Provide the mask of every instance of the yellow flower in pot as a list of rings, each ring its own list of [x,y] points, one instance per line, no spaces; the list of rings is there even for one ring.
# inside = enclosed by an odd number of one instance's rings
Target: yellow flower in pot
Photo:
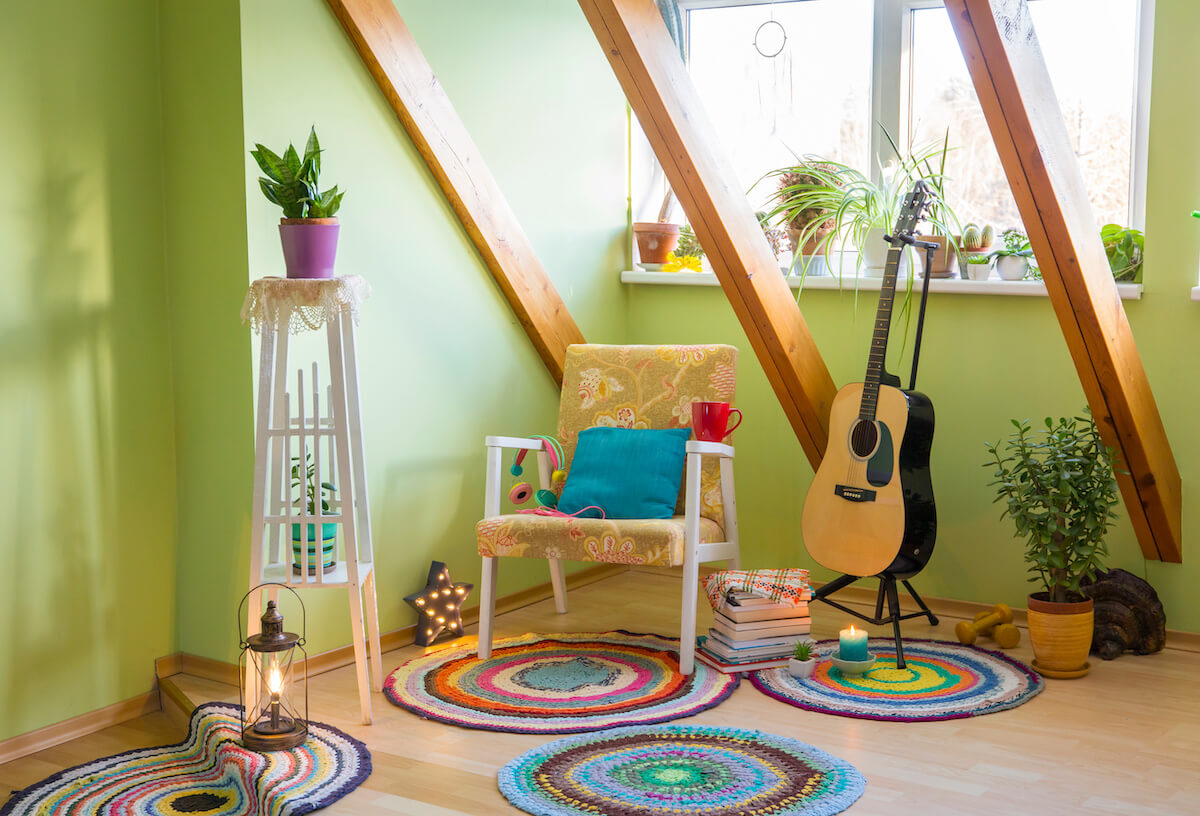
[[[1030,581],[1044,588],[1028,596],[1030,639],[1035,652],[1034,669],[1049,677],[1081,677],[1087,673],[1094,618],[1093,601],[1082,594],[1080,584],[1101,569],[1107,553],[1104,537],[1117,516],[1113,509],[1119,499],[1112,461],[1114,451],[1103,443],[1089,411],[1086,416],[1045,420],[1045,430],[1033,431],[1028,421],[1012,421],[1017,430],[1006,442],[987,445],[991,459],[983,466],[994,468],[997,501],[1006,505],[1001,515],[1012,518],[1018,535],[1026,538],[1025,560],[1031,574]]]

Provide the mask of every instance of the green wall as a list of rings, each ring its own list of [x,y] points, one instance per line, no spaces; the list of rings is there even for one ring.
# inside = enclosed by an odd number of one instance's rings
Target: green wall
[[[484,436],[554,432],[558,392],[435,182],[323,0],[257,0],[241,4],[245,148],[258,141],[281,151],[290,140],[301,144],[314,123],[323,145],[322,176],[348,191],[342,205],[338,268],[367,277],[374,291],[362,312],[358,341],[365,442],[383,630],[395,629],[415,620],[401,596],[422,587],[430,559],[445,560],[456,580],[479,581],[473,529],[483,505]],[[621,93],[576,4],[567,2],[459,3],[451,14],[444,3],[407,1],[397,5],[583,332],[590,340],[620,342],[625,336],[625,291],[615,275],[625,261],[626,124]],[[249,277],[283,274],[277,227],[280,212],[260,195],[254,161],[243,152],[249,240]],[[307,591],[312,652],[347,643],[349,624],[344,592]],[[183,650],[228,659],[231,640],[212,636],[211,605],[182,609]],[[511,559],[499,570],[502,594],[548,580],[544,563]],[[303,335],[293,347],[292,374],[302,361],[324,354],[324,334]],[[301,43],[307,69],[293,74],[279,68]],[[245,564],[245,548],[232,541],[221,560]],[[228,587],[244,588],[243,574],[228,575]]]
[[[1084,397],[1048,298],[931,295],[923,353],[920,388],[932,397],[938,414],[932,464],[939,519],[938,543],[933,559],[914,585],[929,595],[1023,606],[1028,589],[1022,558],[1023,543],[1014,539],[1011,521],[999,521],[984,463],[984,443],[1008,435],[1010,419],[1076,413],[1084,406]],[[1200,204],[1200,150],[1195,146],[1200,117],[1191,80],[1200,70],[1200,52],[1195,47],[1195,33],[1200,27],[1200,8],[1184,0],[1159,0],[1157,6],[1146,232],[1149,238],[1143,300],[1124,303],[1183,477],[1184,508],[1195,507],[1200,498],[1200,473],[1194,464],[1200,440],[1194,416],[1200,390],[1189,370],[1189,350],[1200,345],[1200,303],[1189,302],[1188,290],[1197,283],[1200,224],[1188,214]],[[812,565],[799,536],[801,503],[813,474],[720,288],[632,286],[630,300],[630,340],[637,343],[729,341],[744,350],[737,392],[747,420],[737,435],[739,519],[749,566]],[[801,299],[802,310],[837,384],[862,379],[876,297],[864,293],[856,316],[853,292],[809,291]],[[1192,589],[1200,579],[1200,552],[1188,539],[1196,519],[1184,513],[1184,565],[1144,562],[1127,519],[1122,519],[1110,536],[1111,564],[1147,577],[1163,598],[1171,628],[1200,631],[1200,610]],[[888,366],[907,380],[907,357]],[[815,568],[813,574],[824,579],[829,573]]]
[[[0,33],[0,173],[8,190],[0,237],[4,255],[0,309],[0,460],[4,462],[0,507],[5,523],[0,552],[4,572],[0,627],[0,740],[143,693],[153,684],[153,659],[174,651],[175,523],[173,404],[163,252],[161,116],[155,0],[114,0],[104,4],[6,3]]]

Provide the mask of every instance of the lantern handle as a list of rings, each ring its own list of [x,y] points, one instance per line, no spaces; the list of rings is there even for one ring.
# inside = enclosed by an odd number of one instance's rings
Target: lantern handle
[[[300,604],[302,615],[302,631],[297,644],[303,647],[306,641],[306,631],[307,625],[306,608],[300,595],[290,586],[276,582],[265,582],[253,587],[244,595],[239,604],[238,615],[239,648],[244,650],[248,645],[249,632],[243,633],[242,623],[245,619],[244,612],[247,600],[251,594],[265,587],[276,587],[286,589],[292,593]]]

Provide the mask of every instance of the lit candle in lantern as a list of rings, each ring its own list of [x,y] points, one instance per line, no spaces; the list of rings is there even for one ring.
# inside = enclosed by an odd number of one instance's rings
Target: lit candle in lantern
[[[869,659],[867,641],[868,635],[866,631],[856,630],[852,624],[849,629],[839,631],[839,659],[846,661],[865,661]]]
[[[268,674],[267,680],[267,684],[271,697],[271,724],[273,729],[279,730],[280,706],[280,695],[283,685],[283,678],[278,666],[272,665]]]

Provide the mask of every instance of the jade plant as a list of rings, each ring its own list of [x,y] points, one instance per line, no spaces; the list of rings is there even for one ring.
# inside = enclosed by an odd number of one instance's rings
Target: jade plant
[[[1031,575],[1029,581],[1043,586],[1048,601],[1062,603],[1081,598],[1081,582],[1092,579],[1107,555],[1105,535],[1117,515],[1113,509],[1119,499],[1112,460],[1115,452],[1103,443],[1089,411],[1086,416],[1045,420],[1045,430],[1033,431],[1029,421],[1011,420],[1016,430],[1005,443],[987,444],[990,457],[983,467],[994,468],[996,501],[1005,503],[1001,518],[1011,517],[1018,535],[1026,538],[1025,562]]]
[[[259,178],[260,187],[267,200],[281,207],[285,218],[293,219],[334,217],[338,210],[345,192],[339,192],[337,186],[321,192],[318,184],[321,165],[321,150],[314,127],[310,132],[302,157],[290,142],[282,157],[260,143],[250,152],[265,176]]]

